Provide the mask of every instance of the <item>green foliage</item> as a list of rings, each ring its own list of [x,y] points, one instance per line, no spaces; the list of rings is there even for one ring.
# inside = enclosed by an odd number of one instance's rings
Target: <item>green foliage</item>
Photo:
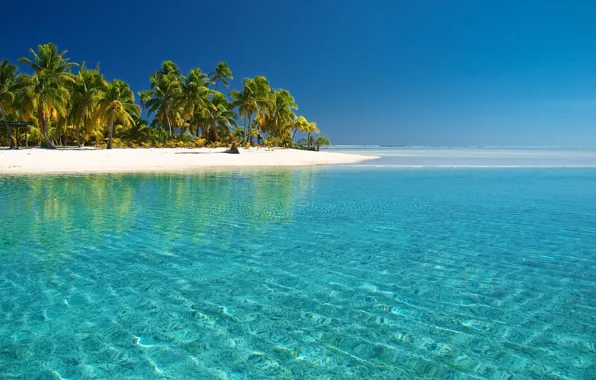
[[[140,113],[140,107],[134,103],[134,95],[129,86],[126,82],[119,80],[114,80],[112,83],[107,85],[105,91],[102,92],[97,102],[97,116],[101,121],[107,121],[109,137],[107,149],[111,149],[114,129],[114,125],[117,121],[121,129],[132,127],[134,121],[133,116],[138,116]]]
[[[84,63],[79,67],[65,56],[68,51],[60,51],[52,42],[30,50],[30,56],[18,60],[29,67],[31,74],[17,74],[18,68],[7,61],[0,61],[0,120],[30,122],[34,125],[28,128],[30,146],[41,144],[51,149],[57,145],[87,145],[110,148],[187,147],[229,147],[232,143],[247,147],[256,144],[304,149],[317,149],[325,144],[325,140],[317,140],[314,136],[318,131],[316,124],[296,115],[297,103],[288,90],[273,88],[264,76],[244,79],[241,90],[231,90],[228,96],[218,91],[218,87],[229,87],[233,74],[226,62],[221,62],[208,74],[195,67],[185,74],[171,61],[166,61],[149,77],[149,88],[139,92],[140,108],[135,102],[135,96],[126,82],[119,80],[108,83],[99,72],[99,65],[90,70]],[[13,139],[9,130],[0,136],[0,144],[9,144]],[[300,145],[293,141],[297,134],[308,136]],[[150,120],[140,119],[141,108],[148,112]],[[19,134],[19,143],[24,138]]]
[[[86,136],[91,135],[94,129],[100,126],[95,117],[96,107],[104,92],[109,86],[99,72],[99,67],[94,70],[88,70],[83,62],[74,83],[71,88],[69,121],[74,124],[77,132],[76,139],[79,146],[84,142]],[[83,130],[83,136],[81,136],[81,127]]]
[[[226,79],[233,79],[232,73],[226,62],[222,61],[216,66],[215,71],[209,74],[210,83],[215,85],[216,91],[218,83],[223,83],[227,87],[229,87],[229,83]]]
[[[12,149],[16,144],[16,140],[12,135],[12,130],[7,124],[12,118],[15,112],[15,102],[17,87],[17,82],[16,77],[17,67],[6,60],[0,61],[0,118],[4,123],[7,132],[6,139],[7,143]]]
[[[331,145],[331,144],[329,140],[326,136],[320,136],[316,138],[314,142],[316,149],[318,150],[322,147]]]
[[[24,75],[20,77],[20,85],[24,95],[21,99],[22,107],[35,111],[47,148],[55,148],[54,144],[50,139],[48,133],[48,123],[52,120],[58,123],[58,118],[66,116],[70,98],[69,88],[76,80],[70,70],[78,64],[69,62],[65,55],[67,51],[58,52],[57,46],[51,43],[43,45],[38,45],[38,51],[29,49],[33,59],[23,57],[19,61],[30,66],[34,74],[30,76]]]
[[[31,146],[40,146],[40,145],[44,138],[39,128],[34,127],[30,127],[29,129],[28,136],[28,145]]]
[[[293,148],[294,144],[290,137],[270,137],[264,140],[264,146],[269,147],[278,147]]]

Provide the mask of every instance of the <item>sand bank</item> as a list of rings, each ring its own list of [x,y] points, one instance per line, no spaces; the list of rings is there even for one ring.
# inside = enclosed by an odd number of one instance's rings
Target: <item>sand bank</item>
[[[0,174],[72,173],[105,173],[128,172],[181,171],[212,167],[235,167],[294,166],[340,164],[353,163],[376,158],[369,156],[329,152],[325,151],[317,152],[288,149],[241,149],[241,154],[225,154],[223,149],[184,149],[180,148],[168,149],[115,149],[111,150],[88,148],[70,148],[51,150],[34,148],[9,151],[5,149],[0,150]]]

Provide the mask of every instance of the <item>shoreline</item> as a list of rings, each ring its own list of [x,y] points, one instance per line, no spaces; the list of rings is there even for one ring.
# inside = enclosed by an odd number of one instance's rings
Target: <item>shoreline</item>
[[[347,164],[379,158],[374,156],[323,151],[318,152],[281,148],[260,148],[240,149],[241,154],[225,154],[226,148],[159,148],[137,149],[127,148],[107,150],[87,147],[81,148],[72,147],[49,150],[38,148],[28,148],[16,150],[0,149],[0,175],[19,174],[72,174],[166,172],[176,172],[210,168],[284,167]]]

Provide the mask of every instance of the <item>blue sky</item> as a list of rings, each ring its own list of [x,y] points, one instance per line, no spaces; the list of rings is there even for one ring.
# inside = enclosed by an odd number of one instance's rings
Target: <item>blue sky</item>
[[[478,0],[340,1],[334,0],[268,1],[153,1],[134,2],[109,0],[96,2],[64,1],[42,2],[11,2],[3,6],[2,38],[0,57],[15,61],[38,43],[54,42],[76,62],[86,61],[89,67],[99,61],[106,77],[127,80],[135,91],[148,87],[148,77],[165,59],[173,60],[185,71],[195,66],[209,72],[221,59],[228,62],[235,76],[234,86],[239,86],[243,77],[265,75],[275,88],[288,88],[298,101],[299,113],[314,121],[337,144],[476,145],[596,145],[596,1],[507,1]]]

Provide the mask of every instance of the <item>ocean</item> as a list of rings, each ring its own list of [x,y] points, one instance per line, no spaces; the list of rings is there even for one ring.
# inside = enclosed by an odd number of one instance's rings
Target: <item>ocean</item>
[[[544,148],[425,148],[335,147],[331,150],[378,155],[381,159],[348,165],[270,169],[218,169],[174,174],[61,175],[0,176],[0,379],[570,379],[595,379],[596,371],[596,151],[590,149]]]

